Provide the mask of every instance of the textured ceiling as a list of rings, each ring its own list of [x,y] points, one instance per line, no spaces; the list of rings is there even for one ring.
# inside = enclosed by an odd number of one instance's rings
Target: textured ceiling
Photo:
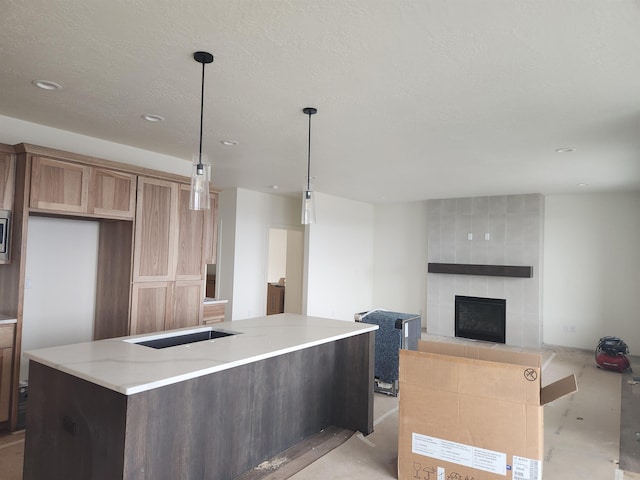
[[[209,50],[216,58],[206,71],[204,151],[213,159],[214,184],[221,188],[236,186],[263,191],[298,192],[305,181],[308,121],[301,108],[314,105],[319,110],[312,120],[311,171],[317,191],[374,203],[453,197],[522,193],[574,193],[640,189],[640,0],[539,1],[505,0],[126,0],[32,0],[2,2],[0,21],[0,114],[162,153],[189,161],[198,146],[201,66],[192,59],[193,51]],[[38,78],[61,83],[63,90],[47,93],[30,84]],[[146,113],[164,116],[166,121],[152,124],[140,119]],[[572,146],[576,151],[559,155],[555,149]],[[224,147],[220,140],[237,140],[237,147]]]

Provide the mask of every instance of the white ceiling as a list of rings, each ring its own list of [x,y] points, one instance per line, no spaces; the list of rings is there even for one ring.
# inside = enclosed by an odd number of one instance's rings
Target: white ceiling
[[[523,193],[563,193],[640,190],[640,0],[323,0],[33,0],[2,2],[0,18],[0,114],[191,160],[198,147],[201,67],[191,56],[197,49],[212,52],[216,60],[206,68],[204,151],[213,159],[214,184],[221,188],[236,186],[263,191],[299,192],[306,179],[308,118],[300,110],[311,105],[320,110],[312,119],[311,171],[317,191],[374,203],[454,197]],[[30,84],[40,78],[60,83],[64,89],[48,93]],[[164,116],[166,121],[152,124],[140,119],[146,113]],[[237,140],[237,147],[224,147],[220,140]],[[561,147],[574,147],[573,153],[555,153]]]

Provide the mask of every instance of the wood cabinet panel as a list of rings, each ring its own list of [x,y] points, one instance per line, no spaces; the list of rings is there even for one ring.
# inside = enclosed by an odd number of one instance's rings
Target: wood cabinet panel
[[[90,171],[89,166],[60,161],[44,157],[34,156],[32,160],[31,194],[30,199],[30,207],[36,209],[56,210],[62,212],[88,213],[88,190]]]
[[[100,219],[98,251],[98,259],[96,281],[96,297],[94,321],[94,340],[110,338],[129,335],[132,248],[133,242],[133,225],[131,221],[122,220]]]
[[[201,323],[203,304],[203,281],[176,281],[173,286],[172,298],[171,302],[172,306],[172,312],[164,329],[169,329],[196,326]]]
[[[14,325],[1,325],[0,328],[0,422],[6,422],[9,418],[9,410],[11,386],[12,360],[13,355],[14,333],[15,328]]]
[[[13,352],[13,348],[0,349],[0,422],[6,422],[9,418],[9,406],[10,402],[11,380],[12,362]]]
[[[33,156],[32,161],[32,170],[30,208],[34,209],[79,214],[104,218],[133,219],[135,214],[136,176],[131,174],[43,157]]]
[[[173,280],[175,269],[176,222],[177,212],[178,184],[161,180],[139,177],[137,191],[136,220],[134,250],[133,282],[168,280]]]
[[[203,324],[207,325],[208,324],[216,323],[224,321],[225,313],[225,303],[217,303],[215,304],[204,304],[203,309]]]
[[[131,296],[132,307],[131,312],[131,335],[154,332],[163,330],[169,322],[167,317],[170,311],[169,304],[171,297],[171,282],[143,282],[133,284]]]
[[[15,155],[13,154],[0,151],[0,209],[9,210],[13,209],[14,186],[15,176]]]
[[[135,214],[136,188],[136,175],[113,171],[101,168],[91,168],[91,185],[89,197],[89,211],[97,216],[108,218],[114,218],[133,219]]]
[[[178,234],[176,254],[176,269],[175,280],[198,280],[203,279],[204,271],[204,263],[203,259],[204,245],[203,241],[205,225],[205,211],[194,211],[189,209],[190,185],[181,185],[179,189],[178,208]]]

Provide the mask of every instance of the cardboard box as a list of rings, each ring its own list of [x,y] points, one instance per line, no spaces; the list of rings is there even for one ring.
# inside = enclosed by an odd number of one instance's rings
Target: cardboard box
[[[543,405],[578,391],[574,374],[541,388],[541,359],[539,354],[486,347],[481,345],[420,341],[417,351],[401,350],[399,374],[399,421],[398,480],[542,480],[543,446]]]

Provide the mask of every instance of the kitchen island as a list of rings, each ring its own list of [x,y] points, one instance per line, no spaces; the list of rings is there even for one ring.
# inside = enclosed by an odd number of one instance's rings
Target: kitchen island
[[[373,409],[374,325],[289,314],[281,314],[196,328],[98,341],[25,352],[30,361],[24,480],[55,479],[197,479],[230,480],[330,425],[370,434],[373,429]]]

